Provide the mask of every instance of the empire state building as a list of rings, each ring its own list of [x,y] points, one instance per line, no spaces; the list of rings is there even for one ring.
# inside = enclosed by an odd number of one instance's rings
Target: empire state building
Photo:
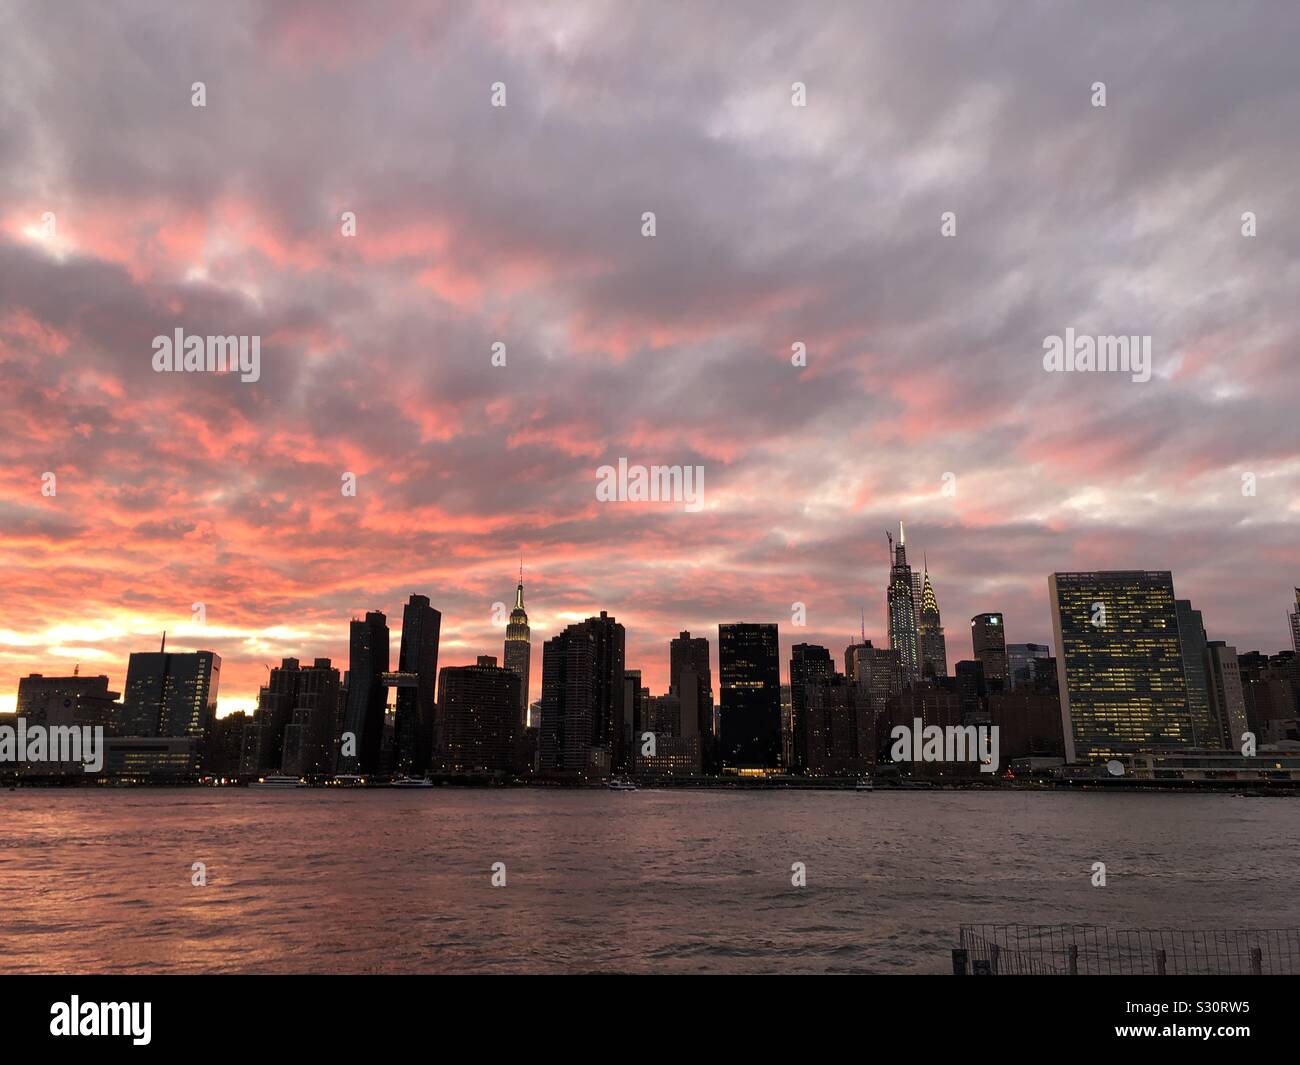
[[[526,728],[528,724],[530,663],[531,654],[530,629],[523,601],[523,572],[521,563],[519,581],[516,594],[516,601],[508,622],[504,646],[504,667],[520,677],[520,728]]]

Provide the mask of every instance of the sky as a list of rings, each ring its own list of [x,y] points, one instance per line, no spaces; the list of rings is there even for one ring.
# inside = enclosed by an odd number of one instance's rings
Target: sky
[[[664,690],[670,638],[685,628],[715,643],[719,621],[777,621],[783,643],[825,643],[837,659],[860,628],[883,644],[888,530],[905,521],[911,559],[927,561],[947,630],[949,663],[970,656],[969,617],[1003,610],[1010,642],[1051,642],[1046,576],[1057,569],[1169,569],[1214,638],[1270,653],[1289,645],[1285,613],[1300,579],[1299,232],[1294,179],[1300,168],[1300,6],[1276,4],[774,3],[17,3],[0,6],[0,709],[10,709],[23,674],[106,673],[120,691],[131,650],[210,648],[222,656],[221,713],[253,706],[267,668],[285,656],[347,658],[348,620],[374,608],[389,614],[396,656],[402,603],[418,591],[443,612],[441,666],[499,654],[522,552],[533,639],[533,698],[539,697],[542,640],[604,608],[627,627],[627,665]],[[153,337],[186,334],[260,336],[260,377],[153,371]],[[1045,371],[1044,338],[1075,333],[1151,337],[1152,375]],[[704,467],[704,504],[597,500],[598,467],[627,463]]]

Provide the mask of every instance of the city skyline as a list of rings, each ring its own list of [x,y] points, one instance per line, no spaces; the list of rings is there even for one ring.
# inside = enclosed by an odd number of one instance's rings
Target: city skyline
[[[888,586],[895,566],[885,568],[885,583],[879,596],[884,616],[874,633],[865,623],[866,610],[861,611],[858,631],[842,636],[831,630],[819,630],[810,624],[798,625],[788,616],[774,620],[759,618],[751,613],[694,626],[695,635],[707,634],[708,653],[714,677],[718,676],[720,630],[729,625],[771,625],[777,628],[780,681],[784,686],[790,683],[790,664],[799,645],[824,646],[831,651],[832,661],[839,661],[838,648],[844,648],[846,654],[864,638],[880,650],[890,648]],[[559,628],[549,633],[540,626],[523,624],[533,632],[527,646],[539,645],[530,655],[534,665],[528,705],[540,702],[542,681],[537,663],[541,661],[541,645],[567,628],[609,613],[627,633],[628,645],[652,649],[642,658],[634,658],[631,651],[626,652],[625,668],[639,673],[647,690],[656,693],[669,693],[671,681],[670,651],[674,641],[689,630],[682,628],[666,633],[661,641],[645,633],[637,633],[638,641],[632,644],[633,630],[620,622],[625,613],[616,607],[594,607],[584,614],[580,611],[565,611]],[[442,638],[449,631],[456,631],[455,619],[433,607],[429,596],[411,591],[402,616],[405,620],[417,608],[428,612],[434,620],[432,658],[434,669],[440,660],[443,666],[468,667],[479,666],[484,655],[495,656],[505,665],[502,652],[509,649],[509,622],[493,626],[492,633],[481,646],[470,647],[465,660],[445,656],[448,645]],[[1055,570],[1044,579],[1048,635],[1045,642],[1022,639],[1023,634],[1006,622],[1002,611],[982,611],[970,617],[970,633],[975,634],[977,622],[986,617],[996,617],[1004,628],[1001,637],[1004,647],[1034,645],[1053,655],[1059,652],[1053,617],[1053,578],[1068,574]],[[1286,645],[1296,627],[1295,619],[1300,613],[1300,588],[1289,586],[1295,596],[1295,614],[1284,608],[1279,641],[1252,646],[1239,643],[1213,625],[1207,630],[1219,642],[1269,655],[1278,651],[1293,650],[1300,653],[1300,648]],[[365,611],[348,619],[355,632],[359,624],[364,629],[373,616],[383,626],[392,649],[390,668],[400,668],[397,650],[406,626],[394,626],[395,609],[391,606]],[[964,642],[955,642],[951,631],[946,638],[946,675],[950,675],[958,662],[984,659],[973,636]],[[331,653],[323,653],[315,646],[291,648],[279,658],[322,658],[344,663],[349,660],[348,637],[342,636],[340,646],[330,645]],[[163,650],[169,637],[172,641],[171,651],[192,652],[216,652],[223,683],[230,672],[226,653],[214,643],[188,641],[177,645],[174,634],[164,634]],[[241,695],[218,697],[217,718],[239,711],[253,712],[257,706],[256,690],[250,700]],[[71,670],[55,670],[60,660],[51,658],[44,667],[25,670],[23,675],[71,675]],[[383,697],[388,708],[400,707],[402,692],[414,693],[414,688],[394,687]],[[523,579],[521,575],[513,593],[514,610],[510,616],[517,618],[522,611]],[[74,668],[85,674],[102,673],[113,679],[113,670],[107,666],[82,667],[87,664],[78,662]],[[12,679],[13,693],[7,706],[4,695],[0,694],[0,713],[11,712],[16,701],[18,677]],[[147,655],[145,648],[137,645],[127,655]],[[123,660],[119,685],[125,687],[127,670]],[[1180,584],[1180,606],[1190,602]],[[928,586],[932,574],[927,565],[923,577]],[[967,625],[953,626],[953,631],[966,632]],[[954,653],[954,649],[970,647],[970,652]],[[1002,651],[1002,669],[1006,670],[1006,652]],[[922,573],[915,573],[916,584],[921,585]],[[273,669],[273,663],[262,664],[263,671]],[[712,693],[715,702],[721,693],[715,688]],[[1102,572],[1121,573],[1128,571],[1108,570]],[[891,559],[896,545],[891,542]],[[421,698],[432,698],[433,692]],[[999,675],[995,669],[989,676]]]

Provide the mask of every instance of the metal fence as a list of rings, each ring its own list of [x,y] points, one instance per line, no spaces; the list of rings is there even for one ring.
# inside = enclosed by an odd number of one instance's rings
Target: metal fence
[[[981,975],[1133,975],[1300,974],[1300,929],[1217,930],[1119,929],[1095,925],[963,925],[960,929],[960,946],[953,951],[954,973]]]

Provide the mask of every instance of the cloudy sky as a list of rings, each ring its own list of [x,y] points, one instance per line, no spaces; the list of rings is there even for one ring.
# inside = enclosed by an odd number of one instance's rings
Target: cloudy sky
[[[1300,385],[1296,176],[1300,171],[1300,7],[1278,4],[785,3],[5,3],[0,22],[0,709],[26,672],[106,672],[119,690],[130,650],[214,648],[223,658],[222,711],[252,704],[267,665],[286,655],[346,657],[348,618],[382,608],[397,629],[409,593],[426,593],[444,614],[442,665],[501,650],[492,604],[509,600],[523,551],[538,697],[541,642],[567,623],[606,608],[628,627],[628,664],[662,690],[670,636],[732,620],[778,621],[783,642],[825,642],[838,658],[865,609],[868,638],[883,642],[886,530],[906,521],[909,550],[927,556],[955,661],[970,654],[969,616],[1002,609],[1011,641],[1050,641],[1047,574],[1075,568],[1168,568],[1216,637],[1266,652],[1287,646],[1284,610],[1300,577]],[[152,371],[152,338],[175,331],[261,336],[261,379]],[[1043,339],[1071,327],[1082,334],[1150,335],[1153,378],[1043,371]],[[705,505],[596,502],[596,467],[618,461],[704,466]],[[791,626],[791,604],[806,604],[807,626]]]

